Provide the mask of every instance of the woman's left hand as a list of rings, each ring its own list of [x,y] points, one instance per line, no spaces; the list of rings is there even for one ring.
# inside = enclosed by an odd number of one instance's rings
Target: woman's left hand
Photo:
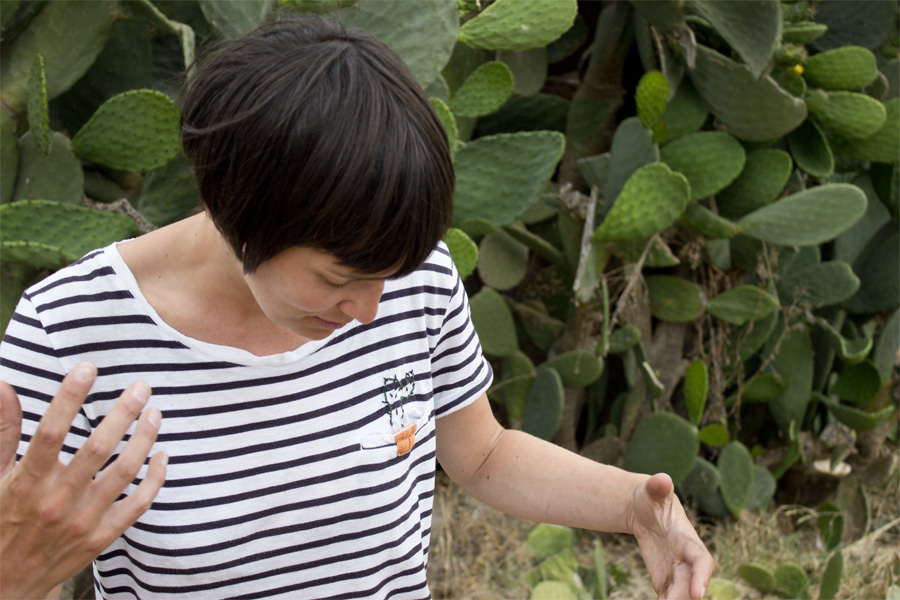
[[[705,595],[714,567],[713,559],[688,519],[680,502],[675,495],[673,482],[668,475],[660,473],[653,476],[635,489],[630,520],[631,529],[638,542],[654,588],[660,599],[671,600],[693,599],[699,600]]]

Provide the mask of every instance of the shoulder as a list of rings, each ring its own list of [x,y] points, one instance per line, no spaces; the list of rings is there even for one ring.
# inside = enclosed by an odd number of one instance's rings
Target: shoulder
[[[107,286],[103,282],[116,278],[117,272],[110,255],[115,252],[112,246],[107,246],[90,252],[79,260],[51,274],[28,288],[23,296],[29,299],[48,296],[56,297],[72,294],[77,290],[87,289],[96,291]]]

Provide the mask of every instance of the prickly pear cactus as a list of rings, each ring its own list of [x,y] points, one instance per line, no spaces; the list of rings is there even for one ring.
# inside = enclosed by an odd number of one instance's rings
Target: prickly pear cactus
[[[662,163],[651,163],[636,170],[626,182],[613,207],[593,234],[593,240],[597,242],[623,240],[646,239],[670,225],[686,207],[690,199],[690,186],[686,178]]]
[[[163,166],[180,152],[179,113],[172,100],[164,94],[151,90],[133,90],[116,96],[105,102],[72,140],[72,149],[81,158],[125,171],[147,171]]]
[[[124,216],[110,212],[103,212],[63,203],[36,200],[16,202],[0,206],[0,218],[3,222],[0,244],[4,254],[2,260],[44,268],[58,268],[81,257],[89,251],[138,234],[139,230],[134,221]]]
[[[514,0],[497,0],[460,28],[459,35],[460,41],[470,47],[494,50],[524,50],[544,46],[557,39],[571,27],[577,11],[576,0],[562,0],[551,4],[538,2],[521,2]]]
[[[565,137],[556,132],[541,131],[510,134],[501,134],[479,138],[458,149],[454,159],[457,175],[454,203],[454,221],[459,224],[474,219],[483,219],[496,226],[508,225],[523,214],[535,201],[547,183],[562,155]]]

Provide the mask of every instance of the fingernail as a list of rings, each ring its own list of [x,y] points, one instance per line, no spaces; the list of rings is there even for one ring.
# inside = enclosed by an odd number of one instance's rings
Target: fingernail
[[[707,589],[706,587],[702,587],[701,589],[701,593],[700,595],[701,599],[706,597]]]
[[[163,453],[162,455],[161,462],[162,467],[167,467],[167,466],[169,462],[169,457],[167,453]]]
[[[157,408],[152,408],[149,412],[148,419],[151,425],[153,425],[155,428],[159,428],[161,421],[161,413]]]
[[[137,400],[143,404],[148,400],[151,394],[151,389],[146,383],[142,382],[137,382],[132,389],[132,393]]]
[[[90,381],[94,378],[96,371],[95,367],[90,363],[80,363],[75,369],[75,379],[81,382],[86,382]]]

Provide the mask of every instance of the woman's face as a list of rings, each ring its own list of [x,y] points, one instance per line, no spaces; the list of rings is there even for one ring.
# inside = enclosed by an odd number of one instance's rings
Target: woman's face
[[[385,280],[391,276],[391,272],[369,275],[363,275],[341,264],[332,254],[308,247],[294,247],[283,251],[265,262],[252,274],[244,275],[247,285],[264,314],[277,325],[297,335],[310,339],[322,339],[352,320],[367,324],[375,319]]]

